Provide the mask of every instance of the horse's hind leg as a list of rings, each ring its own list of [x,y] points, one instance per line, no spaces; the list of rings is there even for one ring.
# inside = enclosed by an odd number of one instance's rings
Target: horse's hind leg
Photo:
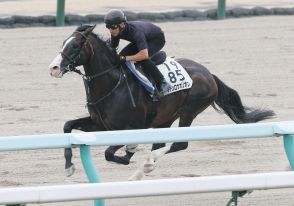
[[[188,114],[182,114],[180,118],[179,125],[179,127],[187,127],[191,125],[193,121],[196,117],[198,115]],[[166,154],[179,151],[184,150],[188,148],[188,142],[174,142],[176,143],[172,143],[169,150],[166,153]]]
[[[161,157],[166,154],[183,150],[187,149],[188,145],[188,142],[175,142],[177,143],[173,143],[170,147],[166,146],[161,148],[157,150],[152,151],[150,155],[147,159],[145,163],[143,165],[143,169],[139,169],[128,179],[131,180],[137,180],[141,179],[144,175],[143,172],[144,170],[144,173],[148,173],[154,170],[154,166],[156,161]],[[205,110],[211,104],[212,98],[210,99],[208,98],[202,101],[201,98],[195,98],[194,96],[193,100],[198,99],[195,101],[190,101],[191,103],[186,105],[191,105],[188,107],[183,109],[180,115],[179,127],[185,127],[190,126],[195,118],[196,118],[198,114]]]
[[[199,114],[204,111],[207,107],[209,107],[214,100],[215,97],[212,94],[210,98],[208,97],[204,98],[200,96],[196,95],[192,97],[191,97],[185,108],[182,111],[180,115],[179,127],[190,127],[193,121],[197,116]],[[179,151],[184,150],[188,148],[188,142],[174,142],[169,149],[166,154]]]
[[[168,146],[164,146],[162,144],[159,146],[163,146],[158,149],[152,151],[149,156],[144,163],[140,166],[139,167],[139,168],[133,173],[134,174],[127,179],[131,181],[143,179],[144,173],[148,173],[154,170],[154,166],[156,161],[165,154],[167,153],[167,151],[171,148]]]
[[[168,148],[168,147],[164,146],[167,144],[163,143],[156,143],[152,145],[152,151],[150,155],[145,162],[141,165],[139,167],[128,179],[130,181],[138,180],[142,179],[144,175],[143,170],[146,174],[145,167],[148,165],[153,168],[149,170],[151,171],[153,170],[154,164],[157,159],[152,157],[154,157],[154,152],[160,156],[158,153],[162,154],[163,155],[162,153],[165,153]],[[156,128],[166,128],[171,126],[174,121],[175,120],[173,120],[169,122],[159,126]]]
[[[159,149],[164,147],[167,145],[164,143],[156,143],[152,145],[152,147],[151,151]]]
[[[151,152],[150,156],[149,156],[144,164],[144,173],[148,173],[154,170],[155,162],[160,158],[166,154],[183,150],[187,149],[188,145],[188,142],[175,142],[177,143],[173,143],[169,148],[169,146],[165,146]],[[187,115],[183,115],[183,113],[180,118],[179,127],[191,126],[193,120],[196,116],[194,113],[194,115],[190,113],[189,115],[187,112]]]
[[[91,117],[85,117],[87,118],[82,118],[74,120],[67,121],[64,125],[64,133],[71,133],[72,130],[75,129],[87,132],[95,131],[99,131],[100,129],[100,127],[99,129],[90,118]],[[65,161],[66,159],[65,166],[66,176],[68,176],[68,177],[74,174],[75,170],[75,167],[73,163],[72,162],[72,149],[70,148],[65,148],[64,153]]]
[[[196,104],[194,103],[193,105],[198,105],[198,107],[193,113],[192,111],[182,112],[180,116],[179,127],[190,127],[193,121],[197,116],[199,114],[205,110],[211,103],[208,98],[206,101],[201,101],[201,99],[199,99]],[[169,150],[166,153],[166,154],[175,152],[187,149],[188,147],[188,142],[176,142],[171,145]]]

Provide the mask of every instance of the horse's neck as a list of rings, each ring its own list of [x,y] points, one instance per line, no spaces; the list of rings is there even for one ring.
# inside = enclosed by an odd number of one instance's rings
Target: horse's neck
[[[89,85],[91,99],[96,99],[98,98],[106,95],[113,89],[120,79],[120,70],[116,64],[115,58],[114,54],[108,55],[110,54],[109,50],[107,53],[97,49],[94,52],[93,56],[88,64],[83,66],[85,70],[87,76],[93,77]],[[98,46],[95,48],[99,48],[99,44]]]
[[[106,43],[97,36],[97,37],[93,35],[91,36],[90,34],[89,39],[90,39],[90,43],[88,49],[92,51],[91,54],[90,62],[86,65],[84,65],[85,69],[86,74],[90,76],[96,75],[100,73],[102,73],[110,68],[114,68],[116,63],[117,65],[117,57],[116,53],[109,48],[107,47]],[[111,74],[107,74],[106,76],[111,76]]]

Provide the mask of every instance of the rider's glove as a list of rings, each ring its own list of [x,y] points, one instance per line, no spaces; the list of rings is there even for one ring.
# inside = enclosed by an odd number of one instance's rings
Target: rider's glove
[[[124,64],[126,61],[126,56],[119,55],[119,58],[120,64]]]

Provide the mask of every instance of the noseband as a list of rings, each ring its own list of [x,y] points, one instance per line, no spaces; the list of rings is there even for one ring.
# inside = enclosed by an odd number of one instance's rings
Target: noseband
[[[87,38],[83,33],[77,31],[73,32],[76,33],[80,34],[86,41],[80,46],[80,49],[77,55],[73,58],[70,57],[62,51],[59,53],[68,60],[69,60],[70,64],[66,65],[68,66],[64,68],[65,70],[73,72],[76,72],[77,70],[75,66],[76,60],[79,56],[80,58],[80,53],[82,49],[87,41]],[[90,42],[89,44],[91,45]]]
[[[82,49],[85,45],[86,45],[87,41],[92,49],[92,55],[94,54],[93,47],[90,41],[89,42],[87,36],[86,36],[82,33],[77,31],[73,32],[79,34],[85,39],[85,41],[80,47],[80,49],[77,55],[73,58],[70,57],[62,51],[60,53],[62,56],[63,57],[67,59],[70,63],[65,68],[64,66],[64,70],[77,73],[83,77],[83,79],[89,80],[89,81],[94,78],[90,77],[92,76],[88,76],[84,74],[79,70],[77,69],[75,65],[76,63],[76,59],[79,58],[80,58],[80,53]]]

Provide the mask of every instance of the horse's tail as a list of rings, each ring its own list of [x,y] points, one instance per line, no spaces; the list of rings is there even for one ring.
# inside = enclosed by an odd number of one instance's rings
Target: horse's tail
[[[274,111],[270,110],[262,109],[256,109],[248,108],[243,105],[240,97],[237,91],[229,87],[216,76],[214,74],[213,76],[218,88],[218,95],[216,100],[215,101],[216,104],[221,108],[223,112],[229,116],[231,120],[232,120],[236,123],[253,123],[274,117],[275,115]],[[217,110],[219,110],[219,109],[215,107],[215,105],[212,106]]]

